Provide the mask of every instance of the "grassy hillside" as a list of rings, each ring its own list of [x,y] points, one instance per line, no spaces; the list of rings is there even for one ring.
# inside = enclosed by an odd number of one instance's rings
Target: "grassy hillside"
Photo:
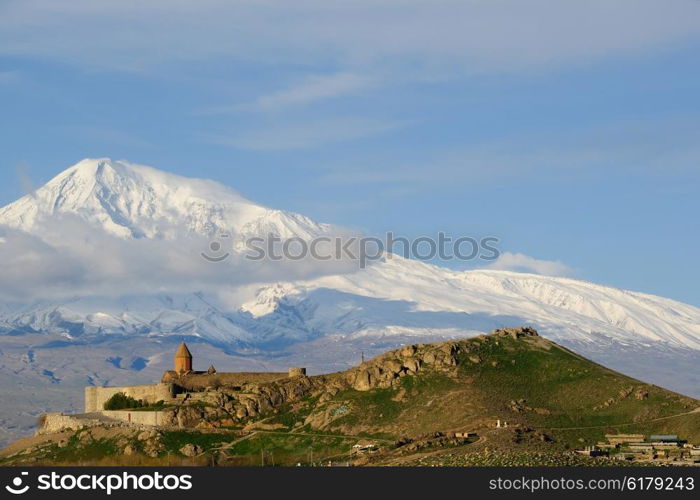
[[[0,455],[0,464],[33,463],[203,464],[241,465],[315,463],[322,461],[353,461],[352,446],[363,438],[376,442],[382,451],[361,458],[361,462],[392,463],[409,449],[418,454],[412,463],[496,464],[501,463],[528,463],[533,465],[582,464],[588,460],[566,451],[601,440],[606,433],[670,433],[700,445],[700,402],[609,370],[525,329],[500,331],[472,339],[444,343],[410,346],[384,354],[346,372],[250,388],[246,397],[263,397],[274,387],[274,394],[290,394],[270,409],[242,419],[230,419],[212,403],[198,409],[207,413],[208,429],[188,430],[161,429],[155,436],[140,437],[137,431],[120,428],[81,431],[24,444],[33,446],[20,456],[21,443]],[[477,438],[456,440],[453,432],[475,431]],[[186,458],[183,446],[196,446],[196,453]],[[498,420],[509,427],[495,427]],[[411,446],[396,446],[398,440]],[[216,397],[224,401],[221,390]],[[431,458],[422,456],[430,450]]]
[[[364,391],[349,389],[338,393],[327,403],[315,406],[311,414],[331,413],[342,414],[321,428],[342,433],[391,436],[423,434],[427,432],[473,430],[494,426],[497,420],[557,433],[567,442],[577,441],[581,437],[602,435],[616,430],[647,429],[651,431],[676,430],[688,439],[700,441],[700,414],[656,421],[660,418],[687,413],[700,406],[698,401],[628,377],[591,362],[560,346],[537,336],[512,337],[507,335],[489,335],[456,343],[456,366],[438,370],[426,365],[414,376],[402,378],[397,386]],[[414,357],[418,358],[434,349],[432,345],[419,346]],[[568,432],[559,429],[596,427]]]

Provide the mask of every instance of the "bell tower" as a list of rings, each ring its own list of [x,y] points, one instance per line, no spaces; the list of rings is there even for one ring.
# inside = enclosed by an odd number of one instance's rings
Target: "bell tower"
[[[183,342],[178,349],[175,355],[174,362],[174,371],[179,374],[183,374],[188,373],[192,371],[192,355],[189,350],[185,343]]]

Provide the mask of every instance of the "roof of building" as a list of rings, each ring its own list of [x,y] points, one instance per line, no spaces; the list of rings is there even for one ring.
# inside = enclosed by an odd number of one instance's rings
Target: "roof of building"
[[[175,356],[177,358],[187,358],[191,359],[192,355],[189,350],[185,343],[183,342],[178,349]]]
[[[663,434],[659,434],[661,435],[651,435],[650,438],[651,441],[677,441],[679,436],[670,434],[665,435]]]

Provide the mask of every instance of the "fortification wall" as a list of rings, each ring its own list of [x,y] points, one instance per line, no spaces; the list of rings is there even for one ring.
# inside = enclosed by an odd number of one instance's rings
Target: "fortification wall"
[[[77,430],[85,427],[89,427],[101,424],[101,422],[97,419],[82,418],[77,416],[67,415],[59,413],[47,413],[42,416],[42,425],[36,432],[37,435],[60,432],[66,430]]]
[[[126,410],[106,411],[104,410],[90,415],[67,415],[60,413],[50,413],[42,415],[42,423],[40,427],[36,432],[36,435],[55,433],[70,430],[75,431],[80,429],[102,425],[111,421],[100,417],[102,416],[115,420],[135,425],[154,426],[158,426],[165,422],[164,412],[160,411],[140,411]]]
[[[150,403],[155,403],[161,400],[166,401],[173,398],[175,394],[175,389],[173,384],[161,384],[114,387],[85,387],[85,412],[87,413],[103,411],[105,402],[115,394],[121,392],[135,399]]]
[[[137,425],[157,426],[162,424],[164,421],[164,412],[160,411],[140,411],[118,410],[110,411],[104,410],[100,412],[105,416],[117,420]]]
[[[261,372],[257,373],[239,372],[218,372],[213,374],[203,373],[194,373],[181,376],[172,381],[178,386],[189,391],[201,391],[207,388],[228,387],[242,386],[246,384],[256,384],[265,383],[282,380],[288,378],[288,373],[271,373]]]

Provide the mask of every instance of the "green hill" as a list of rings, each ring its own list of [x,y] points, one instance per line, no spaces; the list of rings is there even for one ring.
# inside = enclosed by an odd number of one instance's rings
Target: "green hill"
[[[457,449],[461,455],[477,457],[470,464],[493,464],[478,457],[495,455],[529,457],[526,462],[549,464],[552,456],[569,457],[557,463],[580,463],[568,450],[601,441],[606,433],[669,433],[698,444],[700,440],[700,402],[614,372],[537,335],[533,329],[505,329],[470,339],[405,347],[370,360],[351,370],[327,375],[287,379],[234,388],[221,387],[198,395],[197,400],[167,410],[174,428],[176,421],[186,429],[163,428],[155,432],[158,437],[142,439],[130,428],[88,429],[37,442],[17,443],[0,454],[0,463],[78,463],[88,459],[92,463],[176,463],[269,464],[309,463],[319,460],[355,460],[351,447],[363,439],[379,447],[380,451],[363,455],[360,462],[393,463],[401,457],[430,452],[437,463]],[[182,449],[187,444],[199,451],[193,459]],[[465,432],[476,436],[463,437]]]
[[[700,441],[700,414],[689,414],[695,426],[683,427],[684,418],[656,420],[691,412],[700,406],[698,401],[631,378],[605,368],[527,330],[504,330],[493,334],[456,342],[420,345],[388,353],[349,373],[388,373],[392,363],[418,362],[417,374],[396,379],[386,388],[380,378],[371,390],[361,391],[351,388],[337,393],[325,403],[309,402],[311,413],[304,419],[321,429],[353,434],[360,433],[391,436],[420,434],[430,432],[468,430],[494,426],[497,421],[553,431],[573,428],[598,428],[602,431],[644,426],[652,430],[682,428],[687,439]]]

